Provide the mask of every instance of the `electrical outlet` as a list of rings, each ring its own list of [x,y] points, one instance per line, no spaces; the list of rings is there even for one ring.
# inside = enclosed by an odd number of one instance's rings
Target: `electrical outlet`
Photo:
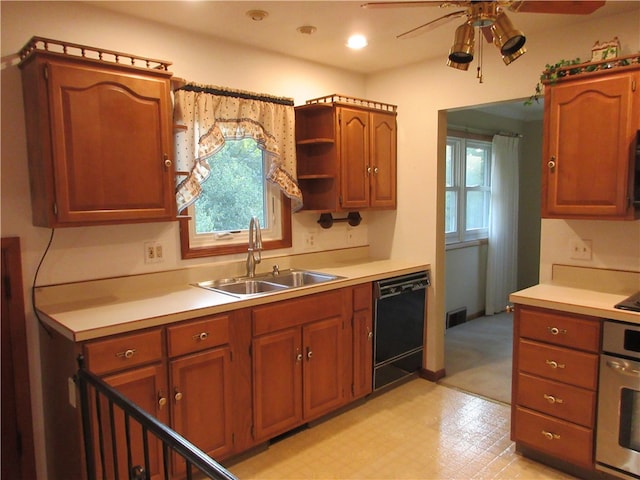
[[[316,239],[315,231],[311,230],[304,233],[304,247],[307,249],[312,249],[315,247]]]
[[[346,244],[351,245],[355,244],[355,236],[354,229],[350,227],[347,227],[346,232]]]
[[[570,247],[571,251],[570,258],[580,260],[592,260],[592,241],[584,239],[573,239],[570,243]]]
[[[150,242],[144,242],[144,260],[146,264],[154,263],[158,263],[163,262],[164,256],[163,245],[159,242],[154,241]]]

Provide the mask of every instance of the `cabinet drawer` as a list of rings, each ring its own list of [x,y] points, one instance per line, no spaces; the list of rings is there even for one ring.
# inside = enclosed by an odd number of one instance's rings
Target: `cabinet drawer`
[[[593,468],[593,430],[522,408],[517,406],[515,420],[515,441],[520,442],[562,460],[588,468]]]
[[[521,307],[519,311],[520,326],[520,336],[553,344],[597,353],[599,351],[601,326],[599,319],[556,312],[547,310]]]
[[[563,348],[522,339],[519,341],[518,364],[519,370],[550,379],[589,389],[595,390],[597,385],[598,355]]]
[[[516,403],[531,409],[551,415],[558,418],[590,428],[594,427],[596,398],[596,392],[529,375],[521,372],[518,376],[518,389]]]
[[[221,316],[201,319],[187,322],[167,328],[168,350],[168,356],[173,357],[194,352],[225,344],[229,342],[229,317],[225,315]]]
[[[267,333],[297,326],[310,322],[342,315],[343,303],[343,289],[339,289],[267,305],[254,308],[252,313],[253,321],[253,335],[261,335]]]
[[[126,335],[84,344],[84,351],[88,369],[97,375],[121,370],[156,361],[160,361],[162,357],[162,329],[157,329],[139,333]]]

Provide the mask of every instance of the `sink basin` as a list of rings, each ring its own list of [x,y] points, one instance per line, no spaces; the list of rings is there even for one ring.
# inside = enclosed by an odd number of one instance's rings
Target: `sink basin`
[[[275,275],[271,273],[257,275],[253,278],[245,277],[213,280],[196,283],[195,286],[242,298],[252,296],[264,295],[288,289],[297,288],[317,284],[342,278],[338,276],[303,270],[285,270]]]
[[[306,271],[289,270],[281,273],[277,275],[273,275],[268,281],[291,288],[317,284],[337,279],[337,276]]]
[[[285,289],[286,286],[259,280],[251,279],[234,279],[230,280],[218,280],[201,282],[196,285],[204,288],[237,296],[248,296],[268,293]]]

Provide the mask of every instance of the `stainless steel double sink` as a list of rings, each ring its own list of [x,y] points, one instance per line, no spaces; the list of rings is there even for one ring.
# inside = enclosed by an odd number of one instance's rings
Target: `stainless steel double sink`
[[[322,283],[343,278],[338,276],[305,270],[292,269],[274,273],[259,274],[253,277],[243,277],[211,280],[193,284],[199,287],[241,298],[246,297],[270,294],[289,289],[292,289]]]

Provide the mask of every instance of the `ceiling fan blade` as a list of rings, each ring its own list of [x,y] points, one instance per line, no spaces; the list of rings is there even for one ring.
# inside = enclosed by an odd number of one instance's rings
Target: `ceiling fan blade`
[[[590,14],[605,5],[605,1],[597,1],[593,0],[581,1],[539,1],[523,0],[514,2],[509,6],[509,10],[525,13],[539,13],[562,14]]]
[[[455,18],[465,15],[467,13],[466,10],[460,10],[462,11],[453,12],[437,19],[417,27],[401,34],[396,37],[402,39],[412,38],[427,32],[434,29],[439,26],[444,24]]]
[[[456,5],[457,6],[466,5],[470,3],[470,1],[453,1],[449,2],[442,0],[417,0],[413,1],[383,1],[363,3],[360,7],[367,8],[385,8],[408,7],[442,6]]]

